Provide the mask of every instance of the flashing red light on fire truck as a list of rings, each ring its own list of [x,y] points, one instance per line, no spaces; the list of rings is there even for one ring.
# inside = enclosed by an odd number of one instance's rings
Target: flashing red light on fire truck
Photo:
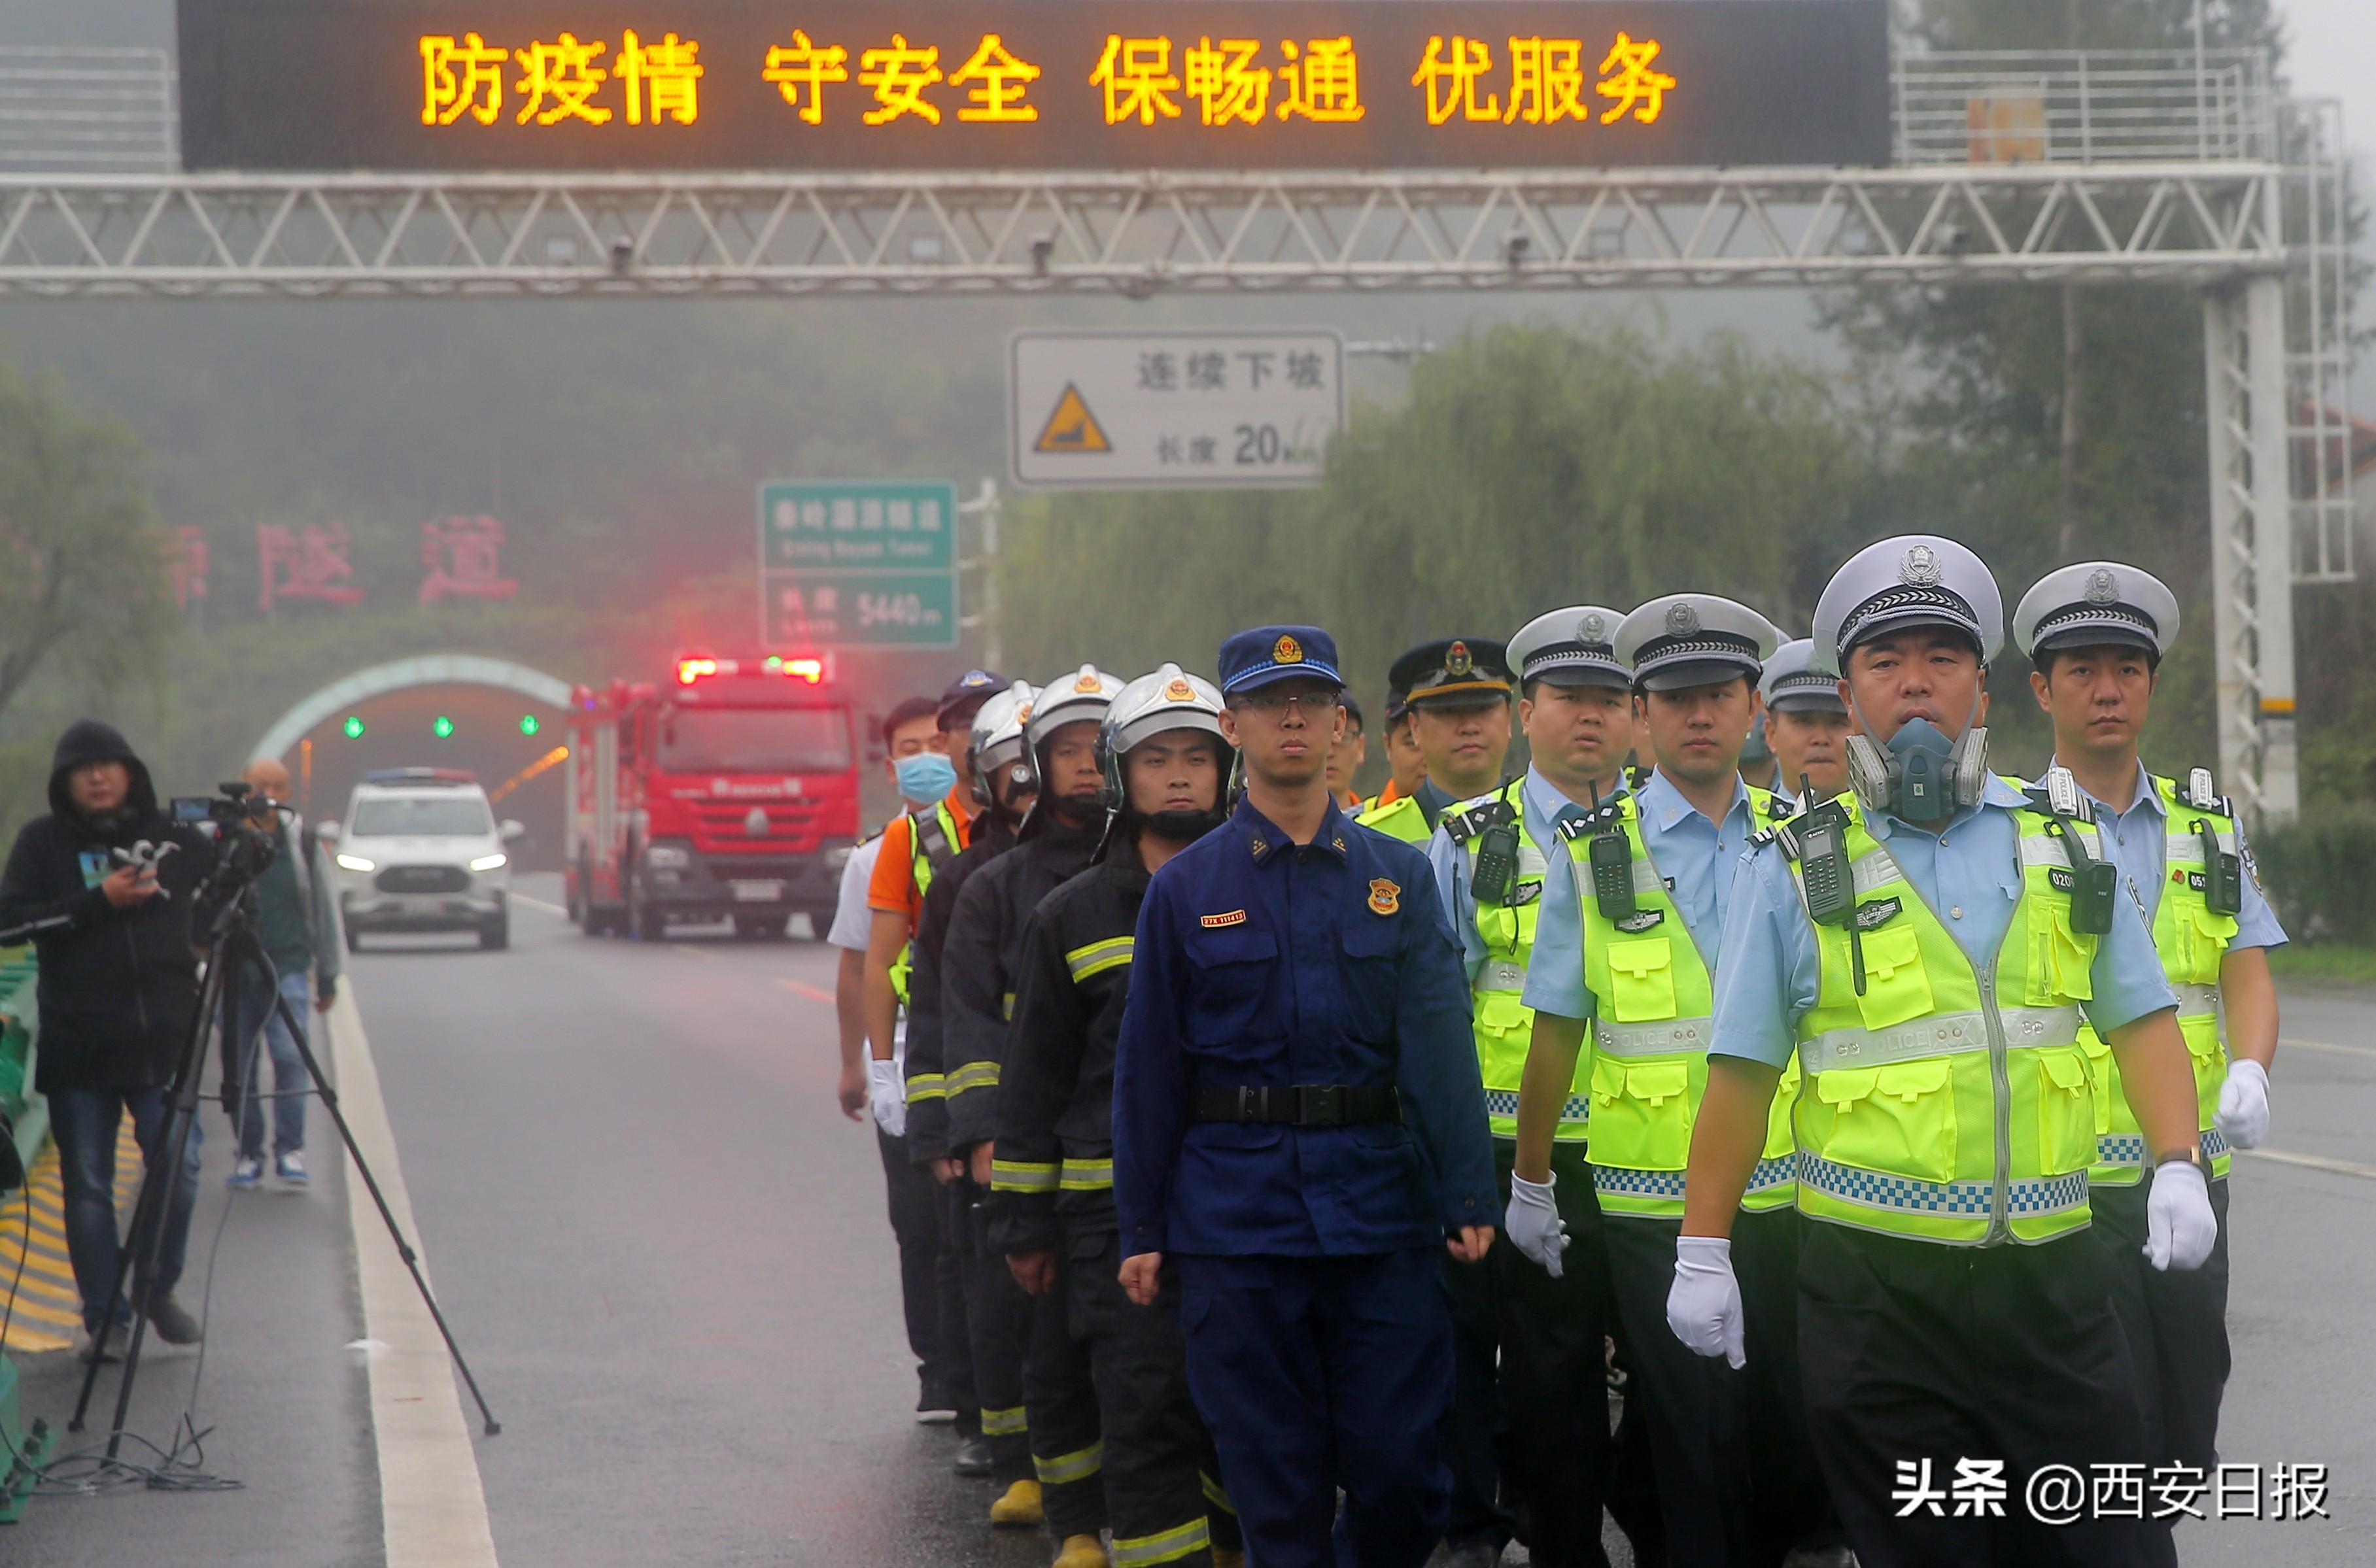
[[[831,672],[826,659],[820,657],[771,655],[749,672],[782,676],[814,685],[824,684]],[[704,679],[724,676],[731,677],[745,673],[746,666],[740,660],[719,659],[707,655],[681,654],[674,663],[678,684],[690,687]]]

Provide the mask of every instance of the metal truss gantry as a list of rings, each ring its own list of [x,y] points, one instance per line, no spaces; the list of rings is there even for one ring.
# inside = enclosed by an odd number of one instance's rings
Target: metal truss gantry
[[[2255,816],[2295,812],[2293,584],[2351,577],[2346,191],[2338,113],[2282,99],[2264,56],[2251,53],[1908,55],[1893,68],[1894,166],[1881,169],[837,174],[763,172],[190,174],[172,171],[171,65],[161,55],[86,51],[0,56],[0,294],[51,296],[748,297],[1601,289],[1660,287],[2171,283],[2204,291],[2221,775]]]

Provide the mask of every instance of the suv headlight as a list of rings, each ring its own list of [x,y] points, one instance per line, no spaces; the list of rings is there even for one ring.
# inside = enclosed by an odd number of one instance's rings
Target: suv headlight
[[[474,873],[491,872],[501,868],[507,864],[507,856],[500,851],[472,859],[469,863],[469,869]]]
[[[376,870],[375,861],[364,857],[342,852],[335,856],[336,864],[341,869],[355,873],[370,873]]]
[[[654,869],[683,870],[691,864],[690,852],[683,847],[657,843],[647,847],[645,853],[647,863]]]

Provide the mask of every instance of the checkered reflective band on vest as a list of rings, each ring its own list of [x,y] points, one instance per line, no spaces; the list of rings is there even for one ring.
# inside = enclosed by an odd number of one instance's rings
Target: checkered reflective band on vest
[[[1635,908],[1633,915],[1613,921],[1598,909],[1588,856],[1590,837],[1602,825],[1571,823],[1562,837],[1571,856],[1584,935],[1586,980],[1596,1004],[1590,1065],[1591,1157],[1600,1207],[1610,1216],[1681,1217],[1693,1126],[1705,1088],[1713,1006],[1712,976],[1641,836],[1637,800],[1629,793],[1603,808],[1623,829],[1631,852]],[[1795,1064],[1787,1072],[1742,1206],[1752,1211],[1787,1207],[1794,1197],[1795,1160],[1788,1107],[1799,1075]],[[1770,793],[1751,788],[1752,820],[1771,819]]]
[[[1547,861],[1527,829],[1521,780],[1513,780],[1495,795],[1481,796],[1445,812],[1443,823],[1463,854],[1470,885],[1489,809],[1497,802],[1507,803],[1517,836],[1517,872],[1510,904],[1475,903],[1476,924],[1488,954],[1472,985],[1472,1022],[1491,1130],[1496,1138],[1515,1139],[1521,1087],[1535,1014],[1521,1000],[1534,949]],[[1588,1051],[1581,1055],[1555,1136],[1560,1142],[1583,1143],[1588,1134],[1590,1061]]]
[[[2207,825],[2224,853],[2239,853],[2233,816],[2190,806],[2173,779],[2155,777],[2150,780],[2164,804],[2166,835],[2163,874],[2153,930],[2154,943],[2178,1001],[2177,1016],[2192,1063],[2197,1095],[2200,1148],[2211,1179],[2225,1179],[2232,1163],[2228,1146],[2214,1123],[2228,1062],[2221,1037],[2218,1018],[2220,966],[2239,926],[2238,918],[2212,910],[2204,894],[2205,858],[2197,823]],[[2118,1066],[2108,1044],[2090,1028],[2083,1028],[2079,1038],[2097,1077],[2097,1154],[2090,1179],[2097,1187],[2137,1184],[2149,1159],[2144,1137],[2121,1088]]]
[[[1847,927],[1812,926],[1822,966],[1817,1002],[1800,1022],[1798,1058],[1804,1075],[1793,1110],[1799,1153],[1798,1207],[1811,1218],[1954,1246],[2044,1242],[2088,1224],[2087,1170],[2096,1154],[2096,1081],[2077,1036],[2099,939],[2073,931],[2066,830],[2097,843],[2095,828],[2026,808],[2015,812],[2022,885],[2003,942],[1992,963],[1978,970],[1864,822],[1859,802],[1843,796],[1867,987],[1857,993]]]

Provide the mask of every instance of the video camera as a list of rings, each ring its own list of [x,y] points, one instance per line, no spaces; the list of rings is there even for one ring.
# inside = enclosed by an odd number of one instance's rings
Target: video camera
[[[264,828],[277,812],[290,810],[242,779],[220,783],[217,796],[173,797],[171,802],[171,816],[175,825],[210,831],[220,846],[215,882],[219,888],[235,888],[252,880],[268,865],[279,848],[280,836]]]

